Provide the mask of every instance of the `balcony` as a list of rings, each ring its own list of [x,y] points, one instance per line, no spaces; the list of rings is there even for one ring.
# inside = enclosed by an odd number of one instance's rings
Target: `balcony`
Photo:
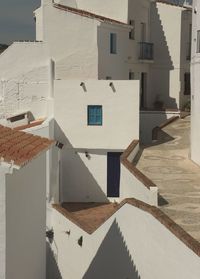
[[[154,57],[154,45],[153,43],[141,42],[139,44],[139,60],[145,60],[152,61]]]

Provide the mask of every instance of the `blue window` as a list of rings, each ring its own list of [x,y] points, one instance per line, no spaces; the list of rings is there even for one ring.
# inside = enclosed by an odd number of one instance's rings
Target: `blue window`
[[[88,125],[102,125],[102,106],[98,105],[89,105],[88,108]]]
[[[112,54],[116,54],[117,52],[117,34],[115,33],[110,33],[110,53]]]

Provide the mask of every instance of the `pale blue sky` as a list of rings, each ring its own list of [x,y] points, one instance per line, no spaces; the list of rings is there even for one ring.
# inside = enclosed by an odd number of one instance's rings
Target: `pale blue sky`
[[[33,17],[33,12],[36,8],[40,6],[40,0],[0,0],[0,43],[10,43],[17,40],[31,40],[35,39],[35,23]]]

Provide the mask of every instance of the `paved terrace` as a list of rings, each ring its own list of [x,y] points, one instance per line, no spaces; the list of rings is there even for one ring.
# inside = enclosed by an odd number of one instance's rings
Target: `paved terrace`
[[[161,196],[159,199],[159,208],[192,236],[200,242],[200,168],[190,160],[188,159],[189,149],[190,125],[190,118],[188,117],[184,119],[178,119],[167,126],[160,131],[159,140],[150,146],[142,148],[140,158],[137,158],[137,168],[141,171],[157,185]]]

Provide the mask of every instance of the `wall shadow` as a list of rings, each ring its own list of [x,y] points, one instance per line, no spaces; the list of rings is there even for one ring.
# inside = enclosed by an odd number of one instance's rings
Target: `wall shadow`
[[[187,85],[185,88],[185,75],[186,73],[190,73],[191,51],[191,46],[192,40],[191,35],[192,37],[192,30],[191,26],[192,22],[192,12],[188,10],[183,10],[181,16],[181,42],[180,47],[181,45],[180,54],[180,86],[181,84],[179,100],[180,102],[180,109],[184,109],[186,104],[190,101],[191,95],[191,87],[189,91],[188,92]]]
[[[50,245],[48,241],[46,241],[46,258],[47,256],[46,265],[46,278],[49,279],[63,279],[59,270],[56,260]]]
[[[166,113],[157,113],[152,115],[151,113],[146,112],[146,114],[144,111],[140,112],[139,121],[140,119],[140,143],[144,145],[147,145],[152,143],[152,137],[153,129],[157,126],[159,126],[167,120],[167,118]]]
[[[106,195],[97,181],[85,164],[79,155],[81,153],[85,153],[85,149],[74,149],[72,145],[69,141],[67,137],[59,126],[56,120],[54,125],[55,133],[55,139],[64,144],[64,146],[61,151],[60,177],[60,194],[61,198],[60,202],[107,202],[109,201]],[[94,153],[100,156],[106,154],[106,150],[98,150],[98,152],[93,150]],[[89,161],[92,158],[88,158]]]
[[[163,108],[170,108],[177,109],[176,99],[170,96],[170,71],[174,70],[174,66],[169,50],[165,34],[160,17],[156,3],[151,3],[151,40],[154,45],[154,63],[150,66],[151,77],[150,75],[151,83],[151,89],[152,87],[151,93],[149,97],[149,103],[151,103],[151,107],[155,107],[156,103],[159,104],[159,101],[163,102]]]
[[[101,278],[108,279],[112,278],[119,279],[139,279],[141,278],[138,272],[134,262],[131,256],[126,243],[120,230],[119,226],[115,219],[109,230],[91,263],[88,269],[82,279],[103,279]]]
[[[158,194],[158,206],[164,206],[170,203],[160,194]]]

